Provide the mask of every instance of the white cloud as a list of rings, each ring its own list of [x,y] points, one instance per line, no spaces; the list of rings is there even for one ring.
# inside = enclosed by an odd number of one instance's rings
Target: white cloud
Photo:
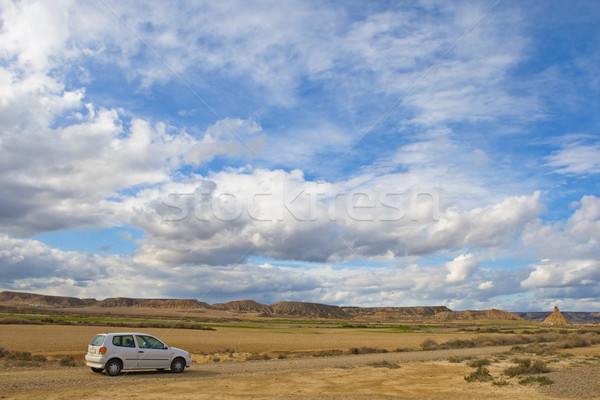
[[[543,262],[533,265],[534,269],[526,280],[522,281],[522,286],[526,288],[555,287],[596,285],[600,277],[600,262],[597,260],[589,260],[571,259],[563,262]]]
[[[478,289],[481,290],[485,290],[490,289],[494,287],[494,285],[493,281],[485,281],[487,282],[482,282],[482,283],[478,285]]]
[[[556,151],[546,158],[546,165],[552,167],[555,172],[568,175],[588,175],[600,173],[600,143],[596,142],[588,143],[576,140],[564,144],[561,149]]]
[[[469,277],[474,271],[478,266],[478,261],[474,258],[472,254],[465,254],[455,258],[453,261],[446,263],[446,267],[450,273],[446,277],[446,282],[458,282],[463,281]]]
[[[360,257],[388,257],[431,254],[444,249],[459,250],[466,246],[483,249],[503,246],[517,235],[544,210],[539,201],[539,194],[506,198],[502,202],[466,212],[455,206],[446,208],[437,202],[435,193],[429,194],[407,182],[403,187],[401,174],[336,182],[314,182],[305,180],[301,171],[257,170],[231,171],[165,185],[161,188],[141,192],[136,207],[139,211],[132,222],[148,233],[135,257],[153,263],[189,263],[212,264],[237,262],[245,253],[266,255],[281,260],[301,260],[319,262],[337,262]]]

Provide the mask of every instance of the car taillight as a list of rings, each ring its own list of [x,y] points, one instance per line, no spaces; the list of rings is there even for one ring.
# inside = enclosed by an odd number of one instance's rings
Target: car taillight
[[[106,353],[107,349],[106,347],[100,347],[99,352],[100,354],[104,355]]]

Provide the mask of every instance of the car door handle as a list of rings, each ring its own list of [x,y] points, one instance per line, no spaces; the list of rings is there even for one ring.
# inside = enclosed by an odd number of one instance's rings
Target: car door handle
[[[139,351],[137,352],[139,353],[143,353],[145,352],[141,350]]]

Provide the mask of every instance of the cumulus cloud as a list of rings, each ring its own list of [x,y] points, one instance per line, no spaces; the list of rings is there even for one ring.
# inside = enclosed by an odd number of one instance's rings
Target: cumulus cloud
[[[472,254],[465,254],[455,258],[450,262],[446,263],[446,267],[450,273],[446,277],[446,282],[458,282],[463,281],[469,277],[477,267],[478,263]]]
[[[454,206],[445,209],[435,197],[437,193],[423,191],[414,186],[397,187],[399,180],[385,176],[380,179],[376,177],[357,186],[354,181],[324,182],[306,180],[301,171],[257,170],[223,172],[167,185],[140,193],[138,201],[139,212],[131,221],[147,233],[135,257],[154,263],[191,263],[218,264],[223,261],[234,262],[245,255],[264,255],[281,260],[299,260],[317,262],[338,262],[352,259],[359,255],[363,257],[388,257],[431,254],[444,249],[460,249],[468,245],[478,248],[499,247],[520,233],[528,223],[535,220],[544,209],[539,200],[539,194],[506,198],[500,203],[469,211],[463,211]]]
[[[496,150],[498,138],[491,127],[507,121],[537,121],[544,105],[535,93],[554,78],[550,70],[527,85],[513,74],[531,54],[531,41],[521,20],[528,10],[499,6],[474,29],[470,29],[485,10],[474,4],[425,2],[414,5],[375,5],[366,12],[337,4],[277,3],[187,3],[165,8],[161,3],[56,3],[3,1],[0,31],[0,199],[0,274],[6,288],[92,296],[118,295],[135,286],[137,296],[197,297],[208,291],[218,300],[253,296],[262,301],[301,300],[354,304],[444,304],[454,307],[493,306],[496,300],[515,307],[526,304],[525,295],[547,305],[561,295],[595,304],[600,238],[600,200],[584,188],[567,217],[545,220],[544,179],[525,175],[544,166],[569,177],[598,174],[599,145],[593,135],[564,136],[550,156],[530,161],[520,173],[512,153]],[[137,250],[129,257],[62,251],[23,237],[46,231],[108,227],[131,224],[145,232]],[[499,271],[485,264],[502,258],[547,261]],[[358,269],[344,266],[359,259],[366,267]],[[127,96],[110,92],[111,85],[122,87]],[[472,140],[472,130],[490,140]],[[269,262],[250,262],[261,257]]]
[[[533,270],[527,279],[522,282],[522,286],[528,288],[551,287],[579,286],[596,285],[600,277],[600,262],[597,260],[570,259],[562,262],[555,262],[547,261],[532,265]]]

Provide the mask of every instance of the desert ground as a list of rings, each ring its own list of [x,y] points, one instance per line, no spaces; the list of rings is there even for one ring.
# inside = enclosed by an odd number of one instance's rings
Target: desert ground
[[[194,364],[182,374],[153,371],[134,371],[115,377],[94,373],[82,363],[87,344],[96,333],[134,330],[127,328],[57,325],[0,325],[0,347],[9,352],[28,352],[44,361],[0,360],[0,398],[55,399],[87,398],[94,399],[130,398],[231,399],[235,398],[342,399],[430,398],[437,399],[515,399],[600,398],[600,344],[535,353],[518,353],[512,345],[491,345],[467,348],[422,350],[421,345],[428,338],[440,343],[455,340],[468,341],[484,334],[452,331],[410,332],[394,329],[316,327],[312,326],[270,327],[220,327],[213,331],[207,330],[157,328],[135,329],[159,336],[168,344],[188,350],[193,354]],[[554,383],[542,386],[537,383],[518,383],[524,376],[508,377],[502,372],[515,363],[515,356],[543,361],[551,372],[535,375],[546,377]],[[494,380],[468,382],[465,378],[477,370],[472,363],[482,360]],[[74,363],[59,362],[67,356],[73,356]],[[491,339],[503,334],[485,334]]]

